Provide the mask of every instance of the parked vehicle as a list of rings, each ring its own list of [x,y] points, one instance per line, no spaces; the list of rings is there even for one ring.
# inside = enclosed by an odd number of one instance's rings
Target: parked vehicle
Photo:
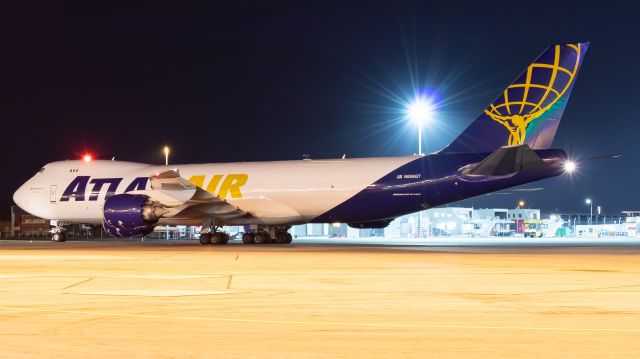
[[[543,220],[524,220],[524,237],[537,238],[543,237],[544,233],[544,229],[546,229],[547,225]]]

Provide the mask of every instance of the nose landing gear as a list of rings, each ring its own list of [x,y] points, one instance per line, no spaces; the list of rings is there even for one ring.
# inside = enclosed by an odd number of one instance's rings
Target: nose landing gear
[[[54,226],[50,229],[49,233],[51,233],[51,240],[55,242],[65,242],[67,238],[66,232],[65,228],[59,225],[57,221],[51,221],[51,225]]]

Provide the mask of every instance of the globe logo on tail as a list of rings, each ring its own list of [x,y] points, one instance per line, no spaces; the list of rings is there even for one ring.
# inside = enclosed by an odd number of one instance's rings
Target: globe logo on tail
[[[536,119],[545,120],[543,115],[559,101],[570,87],[576,76],[581,58],[582,44],[557,45],[552,47],[527,68],[525,72],[500,95],[484,112],[493,120],[503,125],[509,132],[508,145],[519,145],[524,144],[530,126]]]

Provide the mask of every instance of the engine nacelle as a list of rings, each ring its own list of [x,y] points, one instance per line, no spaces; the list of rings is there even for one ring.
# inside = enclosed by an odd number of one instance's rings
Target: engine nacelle
[[[103,227],[108,234],[119,237],[143,236],[152,232],[159,218],[166,211],[155,202],[151,201],[148,196],[137,194],[122,194],[109,197],[105,202],[104,208]]]

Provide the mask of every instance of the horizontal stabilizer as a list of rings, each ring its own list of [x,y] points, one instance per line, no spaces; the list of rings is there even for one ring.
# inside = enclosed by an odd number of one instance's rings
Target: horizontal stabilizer
[[[530,149],[527,144],[515,146],[505,146],[498,149],[491,154],[482,161],[477,164],[471,166],[463,171],[463,175],[468,176],[503,176],[518,172],[522,170],[529,170],[541,168],[545,166],[544,162],[534,151]]]

